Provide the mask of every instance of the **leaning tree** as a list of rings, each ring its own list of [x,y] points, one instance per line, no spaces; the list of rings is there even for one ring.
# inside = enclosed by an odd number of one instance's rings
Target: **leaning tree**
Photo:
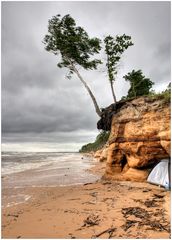
[[[76,25],[75,21],[69,14],[62,17],[59,15],[53,16],[51,20],[49,20],[48,29],[48,34],[44,38],[45,49],[50,52],[56,55],[60,53],[61,58],[58,64],[57,64],[59,68],[65,67],[69,69],[69,78],[74,73],[76,74],[87,90],[92,100],[97,114],[101,117],[101,111],[96,100],[96,99],[88,85],[81,75],[78,69],[80,67],[87,70],[90,69],[97,69],[97,65],[101,63],[101,60],[93,58],[93,55],[98,53],[101,49],[100,43],[100,39],[96,38],[90,38],[85,30],[81,27]]]
[[[131,37],[124,34],[120,36],[118,34],[115,38],[111,36],[110,35],[104,38],[105,48],[105,52],[107,57],[106,68],[107,66],[108,78],[110,83],[112,94],[114,101],[115,105],[116,103],[116,97],[113,86],[115,79],[115,78],[117,74],[117,70],[118,64],[121,58],[122,53],[130,46],[134,45],[133,44],[131,40]]]

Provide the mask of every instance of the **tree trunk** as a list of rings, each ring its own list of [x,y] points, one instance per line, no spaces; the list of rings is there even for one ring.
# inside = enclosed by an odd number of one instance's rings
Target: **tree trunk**
[[[138,87],[144,80],[143,78],[140,82],[135,85],[134,84],[133,82],[133,87],[134,97],[136,97],[136,87]]]
[[[96,112],[97,113],[99,117],[101,117],[101,113],[102,113],[97,103],[96,99],[93,94],[86,82],[85,82],[80,74],[74,65],[72,63],[72,68],[73,70],[77,75],[80,80],[83,84],[87,90],[93,102]]]
[[[135,97],[136,97],[136,93],[134,83],[132,85],[132,89],[134,96]]]
[[[112,94],[114,101],[115,105],[117,101],[116,98],[113,86],[113,82],[111,80],[110,83]]]

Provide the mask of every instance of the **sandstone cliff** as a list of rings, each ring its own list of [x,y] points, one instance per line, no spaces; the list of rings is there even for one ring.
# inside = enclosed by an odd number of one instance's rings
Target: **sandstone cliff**
[[[147,178],[148,174],[154,165],[163,158],[170,158],[170,103],[164,103],[163,100],[153,100],[147,97],[141,97],[124,103],[117,109],[115,115],[113,111],[111,119],[111,132],[108,143],[103,150],[96,153],[100,160],[106,160],[106,171],[104,177],[119,180],[130,180],[143,181]]]

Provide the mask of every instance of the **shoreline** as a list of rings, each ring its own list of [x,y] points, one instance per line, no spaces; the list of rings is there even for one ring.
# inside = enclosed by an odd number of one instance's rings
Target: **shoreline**
[[[16,189],[13,191],[20,191],[21,194],[32,195],[32,197],[25,202],[14,206],[2,209],[2,238],[81,238],[106,238],[147,238],[166,239],[170,238],[170,193],[164,189],[147,183],[110,181],[100,180],[96,182],[78,185],[55,187],[31,187]],[[103,172],[104,163],[97,162],[93,168],[86,170],[98,174]]]

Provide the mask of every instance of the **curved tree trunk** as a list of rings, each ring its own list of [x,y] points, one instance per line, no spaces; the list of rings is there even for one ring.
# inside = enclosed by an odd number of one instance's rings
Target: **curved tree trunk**
[[[113,86],[113,82],[111,80],[110,83],[112,94],[114,101],[115,105],[117,101],[116,98]]]
[[[93,94],[91,90],[87,84],[83,79],[82,77],[74,65],[72,63],[72,68],[73,70],[77,75],[80,80],[83,84],[87,90],[93,102],[96,112],[97,113],[100,118],[101,116],[101,111],[96,100],[96,99]]]

